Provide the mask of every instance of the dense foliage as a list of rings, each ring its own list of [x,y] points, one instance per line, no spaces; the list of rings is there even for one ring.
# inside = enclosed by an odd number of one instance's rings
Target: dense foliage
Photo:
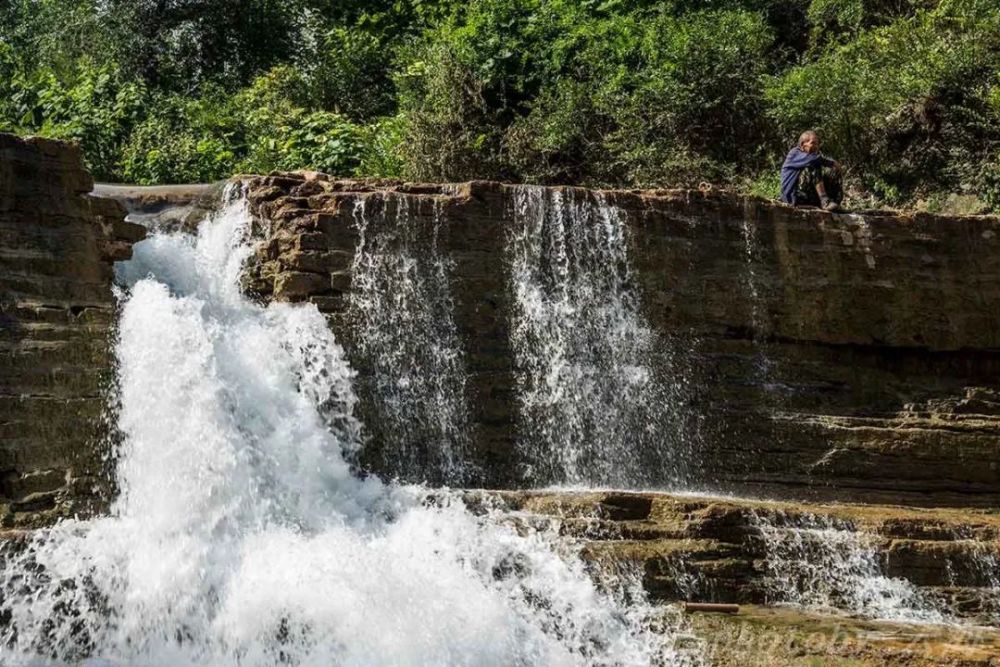
[[[235,173],[310,167],[338,174],[458,180],[480,178],[611,186],[689,185],[709,181],[775,196],[779,161],[802,129],[819,129],[827,152],[846,164],[854,203],[1000,209],[1000,0],[476,0],[283,0],[9,0],[0,6],[0,129],[78,140],[98,179],[155,183],[212,180]]]

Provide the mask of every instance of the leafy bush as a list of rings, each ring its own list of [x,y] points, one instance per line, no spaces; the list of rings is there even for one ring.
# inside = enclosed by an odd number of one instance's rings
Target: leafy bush
[[[208,182],[225,178],[232,174],[236,167],[236,156],[226,134],[208,126],[200,115],[210,115],[199,109],[200,103],[166,97],[159,101],[157,115],[148,118],[132,132],[123,150],[121,173],[125,181],[143,184],[197,182]]]
[[[851,196],[867,205],[976,200],[1000,208],[1000,0],[481,0],[470,4],[455,0],[318,0],[137,3],[84,0],[12,0],[0,4],[0,129],[78,140],[97,178],[148,183],[216,179],[237,171],[313,168],[341,174],[455,180],[479,178],[608,186],[693,185],[705,180],[774,195],[777,164],[800,131],[812,126],[822,133],[826,151],[847,164]]]
[[[774,39],[762,15],[743,11],[694,12],[680,18],[662,17],[642,23],[640,62],[633,75],[614,76],[612,85],[602,90],[604,106],[614,118],[616,128],[608,140],[620,162],[628,166],[626,180],[644,184],[726,179],[734,168],[745,168],[759,164],[759,149],[768,138],[768,129],[761,121],[763,106],[762,77],[768,69],[767,51]]]
[[[253,132],[247,156],[241,164],[241,172],[264,172],[275,169],[282,170],[309,169],[322,171],[330,174],[346,176],[352,175],[361,158],[360,132],[356,126],[338,114],[321,111],[309,112],[296,108],[278,116],[257,113],[249,121],[252,126],[259,126],[265,118],[269,132]]]
[[[405,174],[405,165],[404,161],[406,132],[406,119],[401,115],[381,119],[374,123],[361,128],[361,159],[356,171],[362,175],[372,175],[387,178],[402,178]]]
[[[419,53],[425,60],[415,60],[395,79],[401,91],[401,104],[405,117],[405,136],[404,171],[408,176],[419,179],[462,180],[475,173],[482,178],[505,178],[502,156],[502,125],[499,120],[499,110],[486,103],[486,83],[461,62],[448,44],[432,44]]]
[[[304,90],[304,79],[293,68],[279,67],[257,78],[251,86],[231,96],[218,89],[207,91],[203,97],[193,100],[177,96],[161,96],[156,103],[157,114],[149,118],[133,132],[123,152],[122,173],[126,179],[141,183],[207,181],[225,178],[235,172],[266,172],[272,170],[313,169],[350,176],[361,159],[361,130],[338,114],[322,111],[311,111],[298,105],[296,100]]]
[[[115,178],[118,154],[122,144],[144,113],[146,91],[141,82],[123,80],[112,65],[93,66],[88,63],[82,66],[75,79],[67,84],[61,81],[50,71],[42,70],[24,74],[16,73],[8,82],[6,109],[8,126],[18,131],[78,142],[82,145],[89,166],[97,179]]]
[[[341,113],[353,121],[366,121],[395,113],[395,92],[390,73],[393,54],[382,41],[369,33],[338,27],[323,35],[321,48],[315,61],[304,66],[311,104],[321,109]]]
[[[744,189],[750,194],[769,199],[779,199],[781,182],[779,169],[776,167],[763,171],[745,185]]]
[[[240,172],[262,172],[272,170],[315,169],[333,174],[352,175],[361,157],[361,134],[359,128],[340,114],[324,111],[311,111],[298,105],[295,100],[300,97],[304,80],[297,70],[287,67],[278,67],[255,80],[252,86],[238,94],[233,102],[246,143],[247,152],[240,164]]]

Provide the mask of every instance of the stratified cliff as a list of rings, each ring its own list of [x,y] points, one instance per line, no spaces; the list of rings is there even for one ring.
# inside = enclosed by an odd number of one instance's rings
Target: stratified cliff
[[[1000,485],[1000,218],[877,213],[838,215],[725,194],[670,192],[619,195],[634,227],[634,261],[654,326],[678,333],[696,361],[691,367],[693,400],[705,419],[706,467],[735,488],[838,498],[852,497],[919,504],[997,505]]]
[[[629,259],[644,315],[660,336],[661,371],[682,388],[672,396],[685,416],[688,486],[782,496],[988,507],[1000,498],[1000,218],[873,212],[857,215],[831,214],[723,192],[675,191],[613,192],[555,189],[581,204],[613,206],[629,227]],[[477,482],[507,487],[523,483],[514,446],[520,427],[509,333],[511,314],[510,260],[505,256],[513,197],[520,187],[481,182],[437,185],[332,180],[321,174],[275,174],[248,180],[251,202],[261,221],[261,242],[248,283],[265,298],[316,302],[344,341],[359,336],[346,314],[362,215],[368,239],[388,238],[389,219],[400,217],[449,261],[448,282],[467,380],[464,389],[471,431],[471,457],[484,473]],[[676,480],[665,469],[662,484]]]
[[[82,164],[80,150],[68,144],[36,138],[22,139],[0,133],[0,381],[0,521],[5,526],[42,523],[56,516],[93,509],[103,490],[102,469],[107,459],[106,389],[111,379],[110,334],[115,313],[112,293],[113,261],[130,258],[132,244],[146,235],[143,227],[124,221],[125,211],[117,201],[88,196],[94,183]]]

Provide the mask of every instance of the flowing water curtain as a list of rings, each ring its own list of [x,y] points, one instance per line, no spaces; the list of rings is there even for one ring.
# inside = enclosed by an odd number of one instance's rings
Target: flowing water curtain
[[[907,580],[887,576],[874,542],[875,536],[864,532],[849,522],[818,515],[792,515],[781,512],[752,511],[750,517],[764,554],[767,592],[773,602],[790,604],[811,609],[838,610],[874,619],[908,622],[944,622],[950,619],[932,597]]]
[[[430,504],[427,489],[398,486],[355,476],[345,457],[357,449],[352,372],[324,317],[312,306],[273,303],[265,307],[246,299],[239,288],[240,267],[249,254],[247,208],[239,199],[202,225],[196,240],[182,234],[153,236],[136,246],[131,265],[121,271],[132,284],[123,304],[116,353],[120,374],[122,446],[117,471],[120,494],[109,516],[88,521],[70,520],[26,537],[17,550],[7,550],[0,574],[0,665],[73,664],[92,658],[99,664],[167,666],[220,666],[420,664],[475,665],[701,664],[700,654],[676,648],[677,624],[665,624],[640,591],[602,591],[588,575],[578,544],[511,524],[500,511],[469,512],[457,494],[438,492]]]
[[[978,602],[973,602],[974,613],[984,625],[1000,626],[1000,541],[982,541],[962,535],[954,544],[961,545],[961,549],[951,553],[946,560],[948,583],[953,586],[958,585],[964,580],[969,582],[981,592]]]
[[[766,309],[767,300],[762,297],[764,283],[761,271],[765,265],[762,257],[764,249],[761,244],[759,237],[757,209],[747,200],[744,205],[744,213],[741,223],[741,231],[743,238],[743,246],[745,298],[749,309],[749,338],[754,348],[754,367],[753,378],[765,391],[762,401],[769,403],[772,401],[771,393],[773,389],[774,371],[774,363],[769,354],[768,338],[771,334],[772,325],[768,320]]]
[[[382,473],[408,481],[455,485],[466,483],[476,475],[468,460],[469,417],[466,402],[466,373],[461,343],[456,329],[450,278],[453,264],[441,248],[443,220],[440,198],[430,200],[432,213],[420,209],[423,198],[376,193],[357,199],[353,215],[360,237],[352,270],[352,286],[348,312],[352,356],[363,369],[362,383],[371,412],[367,421],[376,468]]]
[[[598,195],[579,190],[520,186],[513,189],[509,249],[514,300],[511,334],[519,392],[521,452],[529,463],[528,479],[538,484],[642,486],[677,482],[683,457],[674,445],[681,439],[676,396],[658,375],[656,355],[665,345],[643,317],[628,258],[627,228],[621,212]]]

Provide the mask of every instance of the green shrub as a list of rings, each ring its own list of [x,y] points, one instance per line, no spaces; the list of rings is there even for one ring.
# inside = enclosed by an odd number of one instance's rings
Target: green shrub
[[[384,118],[361,129],[361,159],[356,171],[359,175],[384,178],[402,178],[405,174],[404,158],[406,135],[406,119],[401,115]]]
[[[860,29],[866,16],[864,0],[811,0],[807,12],[808,18],[813,27],[814,32],[821,31],[852,32]]]
[[[781,184],[780,173],[780,169],[774,166],[772,168],[761,171],[756,177],[752,179],[745,185],[745,189],[748,193],[768,199],[778,199],[780,195],[780,188]]]
[[[305,169],[318,170],[334,175],[348,176],[353,174],[361,158],[361,133],[357,127],[340,115],[321,111],[307,112],[299,108],[292,108],[280,114],[256,112],[251,114],[250,123],[253,127],[266,127],[267,131],[252,131],[247,154],[238,169],[243,172],[266,172],[272,170],[288,170]]]
[[[336,28],[324,34],[318,56],[314,62],[305,64],[305,77],[309,90],[310,104],[320,109],[341,113],[353,121],[363,122],[393,114],[395,110],[395,90],[390,74],[392,62],[392,52],[382,41],[369,33],[343,28]]]
[[[419,52],[421,60],[414,60],[396,76],[397,85],[401,91],[401,105],[404,111],[405,151],[403,155],[404,171],[407,177],[423,180],[464,180],[474,173],[480,178],[505,178],[502,150],[503,125],[499,117],[499,110],[490,106],[486,100],[486,83],[457,58],[453,49],[448,44],[434,43]]]
[[[88,165],[97,179],[114,179],[117,175],[116,167],[121,144],[145,113],[146,90],[140,83],[122,79],[112,65],[94,66],[86,64],[72,82],[64,83],[47,70],[33,72],[28,75],[16,74],[8,83],[6,110],[9,125],[22,132],[78,142],[82,145]]]
[[[340,114],[324,111],[312,111],[298,105],[305,78],[294,68],[282,66],[258,77],[250,87],[237,95],[232,103],[246,141],[246,153],[239,167],[242,172],[265,172],[271,170],[313,169],[341,175],[351,175],[361,159],[361,130]]]
[[[633,74],[616,76],[601,89],[603,106],[614,119],[616,130],[606,139],[620,162],[629,165],[626,180],[642,183],[696,182],[702,180],[727,180],[733,170],[758,165],[769,131],[761,121],[764,104],[762,78],[770,64],[766,55],[774,37],[760,14],[741,11],[697,12],[678,18],[664,16],[642,23],[640,63]]]
[[[807,10],[807,14],[813,46],[820,46],[833,42],[845,42],[856,37],[859,32],[865,29],[887,25],[898,19],[913,16],[921,9],[926,9],[937,4],[936,0],[811,0]]]
[[[161,96],[156,102],[157,114],[147,119],[131,136],[123,151],[122,170],[126,178],[139,183],[209,181],[227,177],[235,172],[258,173],[274,170],[314,169],[334,174],[351,175],[361,158],[361,130],[338,114],[322,111],[311,111],[297,104],[306,84],[300,73],[290,67],[280,67],[258,77],[250,87],[230,96],[220,89],[208,89],[202,98],[191,100],[176,96]]]
[[[213,135],[192,122],[190,109],[175,106],[173,114],[162,113],[148,119],[133,132],[124,148],[121,166],[122,175],[126,181],[141,184],[199,182],[208,182],[226,178],[234,172],[236,165],[234,152],[223,137]]]

